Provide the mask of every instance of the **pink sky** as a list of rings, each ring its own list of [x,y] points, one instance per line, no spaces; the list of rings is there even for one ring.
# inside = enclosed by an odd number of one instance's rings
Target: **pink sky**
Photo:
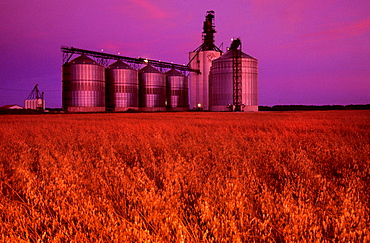
[[[59,46],[64,45],[97,51],[102,49],[106,52],[115,54],[119,51],[123,56],[142,57],[182,64],[188,62],[188,53],[201,44],[202,23],[207,10],[215,10],[216,34],[216,45],[223,43],[224,51],[230,44],[230,38],[239,37],[242,41],[243,51],[259,60],[259,105],[301,104],[310,105],[337,104],[370,104],[370,1],[357,0],[353,1],[333,1],[329,0],[317,1],[269,0],[231,1],[195,1],[189,0],[167,1],[132,0],[80,1],[76,0],[50,1],[32,0],[28,1],[6,0],[0,3],[1,18],[0,25],[1,34],[0,39],[1,48],[0,105],[11,104],[23,105],[23,101],[37,82],[45,94],[47,107],[61,107],[61,72],[62,56]]]

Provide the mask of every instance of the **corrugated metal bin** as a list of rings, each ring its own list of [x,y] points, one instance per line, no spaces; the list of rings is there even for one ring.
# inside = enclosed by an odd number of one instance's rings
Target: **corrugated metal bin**
[[[174,69],[172,69],[165,73],[166,75],[167,97],[167,110],[170,111],[186,111],[189,109],[188,98],[188,81],[187,77],[180,72]]]
[[[62,71],[63,75],[62,80],[63,84],[62,93],[63,99],[62,101],[64,110],[71,112],[101,112],[105,111],[105,68],[94,61],[85,55],[81,55],[68,63],[62,66]]]
[[[228,52],[213,61],[210,73],[210,111],[232,111],[233,99],[233,55],[231,49]],[[258,60],[242,52],[241,55],[241,78],[242,88],[241,86],[242,94],[242,111],[258,111]]]
[[[138,72],[125,63],[119,60],[109,66],[106,70],[106,97],[107,109],[110,111],[125,111],[129,109],[137,110],[139,105],[139,96],[138,91],[139,87],[138,76]]]
[[[148,65],[143,68],[139,70],[139,110],[144,111],[166,111],[166,86],[165,75],[156,69],[152,66],[148,64]]]

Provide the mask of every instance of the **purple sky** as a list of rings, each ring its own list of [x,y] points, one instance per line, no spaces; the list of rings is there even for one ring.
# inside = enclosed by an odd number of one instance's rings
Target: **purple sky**
[[[273,0],[228,1],[220,0],[180,0],[176,1],[164,0],[91,0],[87,1],[71,0],[48,1],[34,0],[6,0],[0,2],[0,45],[0,106],[8,104],[22,104],[36,83],[45,94],[46,107],[61,108],[61,74],[62,54],[60,50],[61,45],[97,51],[104,49],[104,52],[132,57],[140,57],[183,64],[188,62],[188,53],[200,45],[203,21],[207,10],[215,10],[216,33],[215,38],[217,47],[223,42],[224,51],[229,44],[232,37],[241,37],[243,52],[259,59],[259,105],[303,104],[308,105],[339,104],[370,104],[370,1],[362,0],[323,0],[319,1]]]

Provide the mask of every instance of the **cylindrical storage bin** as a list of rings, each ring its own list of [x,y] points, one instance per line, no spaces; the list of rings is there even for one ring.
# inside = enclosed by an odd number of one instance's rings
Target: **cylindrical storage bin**
[[[210,84],[210,111],[233,111],[233,80],[234,76],[233,61],[233,53],[231,49],[229,51],[217,59],[213,60],[209,78]],[[242,52],[241,55],[241,79],[242,111],[258,111],[258,60]]]
[[[63,85],[62,90],[62,97],[63,110],[70,112],[101,112],[105,111],[105,68],[85,55],[82,55],[74,59],[68,63],[62,66],[62,71],[63,75],[62,79]]]
[[[144,111],[166,111],[166,86],[165,75],[150,65],[149,64],[143,68],[139,70],[139,110]]]
[[[25,103],[25,107],[23,108],[27,109],[40,110],[45,110],[45,101],[42,99],[27,99],[26,101],[25,99],[24,105]]]
[[[167,110],[170,111],[185,111],[189,110],[188,97],[188,81],[187,77],[178,71],[174,69],[172,69],[165,73],[166,77],[167,95]]]
[[[189,52],[189,68],[200,71],[200,73],[194,72],[189,72],[189,105],[191,110],[200,110],[209,111],[209,76],[210,68],[212,64],[212,60],[218,58],[221,54],[221,52],[214,50],[204,50],[200,51]]]
[[[125,111],[130,109],[138,110],[138,98],[139,100],[138,91],[139,86],[138,79],[138,71],[119,60],[109,66],[106,70],[106,98],[107,110],[112,111]]]

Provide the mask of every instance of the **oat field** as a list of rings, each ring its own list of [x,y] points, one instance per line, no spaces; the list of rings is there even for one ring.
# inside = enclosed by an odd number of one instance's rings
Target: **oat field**
[[[357,111],[260,112],[256,113],[174,113],[7,115],[0,116],[0,242],[370,242],[370,110]]]

